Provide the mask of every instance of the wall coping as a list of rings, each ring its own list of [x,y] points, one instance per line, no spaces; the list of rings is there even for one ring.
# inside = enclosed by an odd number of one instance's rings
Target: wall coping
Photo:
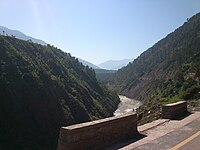
[[[162,110],[162,117],[168,119],[176,119],[182,117],[186,114],[187,114],[188,110],[187,112],[187,101],[180,101],[178,102],[165,105],[163,105]]]
[[[186,103],[186,101],[179,101],[177,102],[168,104],[162,105],[165,106],[173,106],[181,104]]]
[[[138,135],[137,124],[137,114],[133,112],[125,114],[119,116],[115,116],[98,120],[72,125],[65,127],[61,127],[58,142],[57,150],[73,150],[80,149],[78,150],[97,149],[102,149],[109,145],[110,145],[124,139],[132,137]]]
[[[132,112],[130,113],[124,114],[122,115],[110,117],[106,118],[93,121],[86,122],[77,124],[64,127],[60,127],[63,129],[68,130],[72,130],[81,128],[91,126],[102,123],[110,121],[113,121],[117,119],[117,120],[122,119],[135,115],[137,115],[136,113]]]

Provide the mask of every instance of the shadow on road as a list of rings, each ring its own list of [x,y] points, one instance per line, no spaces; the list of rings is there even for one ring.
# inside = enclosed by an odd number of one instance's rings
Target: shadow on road
[[[130,144],[140,140],[148,136],[146,136],[146,135],[138,133],[138,135],[130,138],[128,139],[123,140],[117,143],[112,145],[110,147],[103,149],[106,150],[117,150],[126,146]]]
[[[180,115],[176,117],[171,119],[172,120],[181,120],[191,115],[192,114],[194,113],[187,111],[188,112],[184,114],[180,114]]]

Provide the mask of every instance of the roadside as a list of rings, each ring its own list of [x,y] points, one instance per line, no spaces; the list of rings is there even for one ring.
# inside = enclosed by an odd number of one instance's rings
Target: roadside
[[[190,106],[189,109],[191,111],[200,111],[200,99],[196,101],[194,105],[195,106]]]
[[[176,145],[189,137],[195,133],[200,130],[200,125],[199,127],[200,121],[200,112],[193,112],[195,113],[189,115],[181,120],[160,119],[144,125],[138,127],[138,130],[140,134],[137,139],[130,139],[126,141],[116,144],[108,148],[113,150],[117,149],[126,150],[134,149],[138,150],[153,149],[151,150],[158,149],[168,149],[175,146]]]
[[[149,149],[147,150],[152,149],[152,150],[157,149],[170,149],[172,148],[199,131],[200,131],[200,125],[199,127],[200,121],[200,112],[194,112],[196,113],[192,114],[181,120],[171,120],[168,122],[164,123],[164,124],[157,127],[155,129],[149,130],[140,133],[148,135],[150,141],[149,141],[145,144],[135,147],[130,147],[130,149],[142,150]],[[193,146],[188,149],[192,149],[194,150],[198,148]],[[182,145],[182,149],[186,149],[184,147],[187,145]]]

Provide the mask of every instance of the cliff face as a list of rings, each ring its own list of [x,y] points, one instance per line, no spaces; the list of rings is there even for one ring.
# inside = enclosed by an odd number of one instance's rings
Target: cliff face
[[[194,65],[198,68],[199,61],[200,47],[200,14],[197,14],[191,18],[180,27],[173,32],[168,35],[143,53],[136,59],[131,63],[119,70],[111,79],[107,84],[110,89],[126,96],[142,100],[148,99],[157,92],[160,92],[162,97],[163,95],[165,82],[174,82],[166,85],[164,89],[169,89],[168,86],[177,86],[175,84],[181,80],[177,78],[177,73],[181,72],[184,79],[179,87],[174,87],[178,90],[176,94],[181,93],[180,89],[184,82],[189,85],[189,81],[186,82],[188,75],[192,81],[193,85],[197,85],[199,77],[192,78],[190,74],[194,74],[194,76],[199,76],[197,71],[192,69]],[[192,86],[182,88],[186,90]],[[169,93],[164,96],[170,96],[170,91]],[[188,68],[183,69],[186,65]],[[172,88],[169,90],[174,90]]]
[[[116,109],[119,102],[117,95],[111,93],[104,87],[97,82],[94,71],[88,67],[85,67],[69,54],[65,53],[60,50],[49,45],[45,46],[16,39],[13,37],[0,36],[0,41],[0,120],[0,149],[55,149],[60,127],[68,125],[105,117],[111,116],[114,110]]]

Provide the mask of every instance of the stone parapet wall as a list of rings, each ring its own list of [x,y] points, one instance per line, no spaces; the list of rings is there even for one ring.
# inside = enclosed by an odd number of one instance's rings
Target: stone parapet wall
[[[99,120],[83,123],[65,127],[60,128],[60,133],[59,137],[57,150],[71,150],[78,149],[76,150],[85,149],[101,149],[118,141],[134,136],[138,134],[137,127],[137,116],[134,112],[130,114],[123,115],[119,116],[116,116]]]
[[[175,103],[164,105],[162,107],[162,117],[168,119],[177,119],[175,118],[180,117],[182,116],[188,112],[187,109],[187,102],[185,101],[180,101]]]

